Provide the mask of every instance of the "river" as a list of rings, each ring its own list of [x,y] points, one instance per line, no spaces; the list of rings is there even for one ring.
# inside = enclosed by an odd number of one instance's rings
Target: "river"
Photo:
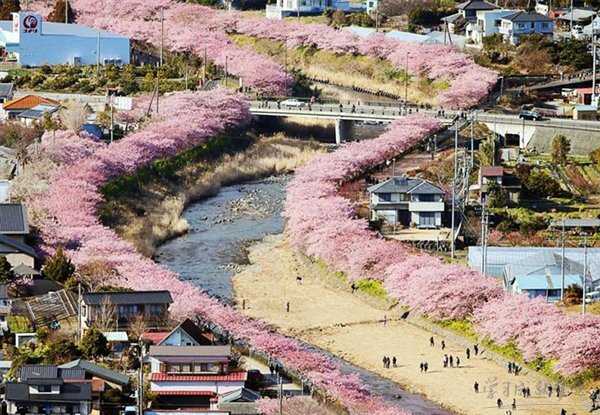
[[[232,278],[238,266],[246,261],[245,246],[270,234],[274,234],[283,232],[284,222],[281,215],[285,194],[285,186],[289,177],[274,177],[238,185],[223,187],[217,195],[198,202],[185,209],[184,216],[191,228],[187,234],[171,240],[159,247],[156,253],[156,260],[179,274],[181,278],[192,282],[211,294],[227,302],[233,301]],[[339,363],[344,372],[358,373],[365,384],[369,385],[370,389],[415,414],[430,415],[449,415],[452,413],[442,409],[436,404],[427,400],[420,396],[401,390],[397,384],[370,372],[352,365],[334,356],[330,356]]]

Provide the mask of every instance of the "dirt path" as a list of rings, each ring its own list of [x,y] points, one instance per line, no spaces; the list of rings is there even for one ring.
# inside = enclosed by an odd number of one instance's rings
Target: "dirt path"
[[[419,393],[459,413],[473,415],[504,415],[516,397],[517,410],[512,410],[512,414],[544,415],[557,414],[564,408],[571,414],[587,413],[587,403],[584,397],[575,393],[565,397],[547,397],[546,386],[537,376],[525,373],[516,377],[508,374],[506,368],[482,356],[466,359],[463,347],[445,338],[446,348],[443,352],[439,346],[442,339],[435,335],[436,347],[429,347],[430,332],[403,321],[389,321],[384,326],[382,318],[392,319],[398,312],[383,311],[368,304],[349,292],[326,287],[317,277],[323,277],[324,269],[309,262],[289,248],[281,236],[268,238],[250,248],[250,265],[234,278],[234,287],[238,304],[245,300],[245,313],[253,317],[260,318],[277,326],[285,333],[292,334],[308,342],[328,350],[352,363],[397,382],[409,391]],[[461,357],[461,368],[444,368],[442,363],[444,353]],[[384,369],[381,361],[384,355],[398,357],[398,368]],[[533,397],[525,399],[518,395],[522,385],[530,386]],[[429,363],[429,373],[421,374],[419,364],[424,361]],[[500,397],[505,405],[501,410],[497,408],[495,400]],[[475,380],[480,384],[480,391],[477,395],[473,390]],[[302,283],[297,282],[296,276],[302,276]],[[290,311],[285,311],[289,301]]]

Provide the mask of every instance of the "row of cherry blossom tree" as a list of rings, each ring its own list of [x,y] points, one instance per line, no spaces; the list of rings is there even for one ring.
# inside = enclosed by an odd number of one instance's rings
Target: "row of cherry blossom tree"
[[[367,229],[367,221],[356,217],[352,203],[338,194],[339,187],[345,182],[407,150],[440,126],[436,120],[419,116],[413,116],[394,122],[387,132],[375,139],[348,144],[333,153],[322,155],[297,171],[288,188],[285,211],[287,222],[286,229],[296,247],[311,256],[324,259],[333,269],[343,271],[351,281],[366,278],[382,281],[390,295],[417,312],[436,320],[470,320],[479,334],[500,344],[515,343],[527,361],[542,358],[556,363],[555,369],[566,376],[576,375],[587,370],[600,369],[600,316],[567,315],[541,299],[530,299],[524,295],[508,295],[494,280],[464,266],[448,264],[437,258],[392,240],[386,240]]]
[[[262,322],[250,319],[234,309],[209,296],[192,284],[180,280],[177,275],[138,253],[132,244],[122,239],[111,229],[101,224],[97,216],[98,207],[103,202],[101,188],[111,180],[123,175],[133,174],[137,169],[159,159],[171,157],[185,150],[205,143],[216,135],[230,129],[243,127],[250,117],[248,103],[240,96],[221,89],[208,92],[175,94],[165,98],[160,115],[153,118],[144,127],[109,145],[94,144],[90,138],[69,133],[45,134],[40,152],[58,166],[46,179],[47,185],[24,195],[35,219],[46,252],[51,252],[60,245],[77,266],[101,262],[114,271],[105,282],[138,290],[165,289],[173,293],[174,303],[170,310],[175,317],[199,316],[217,325],[234,337],[247,342],[251,347],[279,360],[288,367],[302,374],[307,380],[326,393],[329,398],[345,406],[351,414],[402,415],[406,412],[371,393],[357,375],[345,373],[325,354],[308,348],[299,342],[275,332]]]

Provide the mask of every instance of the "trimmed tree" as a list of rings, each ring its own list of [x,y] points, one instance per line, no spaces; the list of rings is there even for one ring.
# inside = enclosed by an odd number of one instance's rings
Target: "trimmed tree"
[[[64,253],[62,247],[59,247],[54,255],[50,258],[48,260],[42,270],[42,275],[46,278],[60,283],[64,283],[74,274],[75,268],[71,261]]]
[[[108,347],[108,343],[106,338],[101,331],[96,328],[92,328],[87,330],[81,340],[79,345],[79,349],[84,357],[89,359],[108,355],[110,351]]]
[[[559,134],[553,138],[551,146],[551,154],[552,160],[555,164],[564,165],[566,164],[568,154],[571,148],[570,140],[566,136]]]
[[[15,277],[15,275],[12,269],[12,267],[8,261],[5,256],[0,256],[0,284],[5,284],[9,283],[13,281]]]

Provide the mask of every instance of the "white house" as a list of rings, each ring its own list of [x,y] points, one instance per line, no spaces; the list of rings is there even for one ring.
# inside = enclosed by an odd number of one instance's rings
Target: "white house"
[[[503,35],[504,40],[514,45],[518,45],[521,41],[521,37],[535,34],[539,34],[551,38],[553,37],[554,29],[554,21],[550,18],[544,15],[534,12],[519,11],[502,18],[499,32]]]
[[[130,62],[130,42],[127,37],[81,25],[49,22],[44,22],[41,15],[30,11],[24,11],[13,14],[13,21],[0,21],[0,45],[4,50],[4,60],[15,62],[24,66],[34,66],[62,64],[87,65],[99,64],[126,64]]]
[[[448,25],[450,32],[457,33],[459,28],[459,23],[465,23],[465,33],[467,37],[471,37],[471,32],[477,20],[477,13],[480,11],[486,11],[498,9],[498,6],[488,2],[480,0],[468,0],[457,5],[457,13],[442,18]]]
[[[476,44],[481,45],[484,37],[490,36],[499,33],[501,24],[504,17],[514,14],[516,10],[501,9],[499,10],[483,10],[477,11],[477,19],[476,24],[472,25],[472,29],[470,35],[470,39]]]
[[[266,17],[272,19],[281,19],[287,16],[321,14],[327,9],[341,10],[347,12],[355,10],[365,10],[365,6],[364,3],[357,7],[347,0],[277,0],[276,4],[267,4],[266,9]]]
[[[422,179],[401,176],[393,178],[367,188],[370,195],[371,220],[384,220],[387,224],[394,225],[415,226],[419,228],[439,228],[442,224],[442,214],[446,208],[443,198],[444,193],[442,189]]]

